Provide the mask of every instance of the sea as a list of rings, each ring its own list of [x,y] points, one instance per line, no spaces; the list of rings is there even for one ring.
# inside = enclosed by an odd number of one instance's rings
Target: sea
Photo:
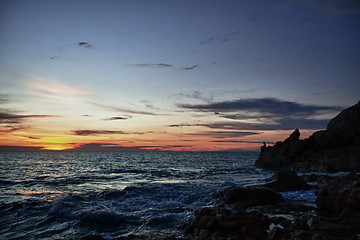
[[[106,239],[134,234],[144,236],[184,236],[183,227],[190,219],[196,209],[207,206],[214,206],[219,203],[219,199],[214,199],[211,194],[222,187],[234,185],[239,186],[247,186],[265,183],[274,173],[274,171],[255,168],[254,164],[260,152],[64,152],[0,152],[0,239],[77,239],[88,234],[100,235]],[[282,193],[286,199],[312,202],[316,201],[312,190]]]

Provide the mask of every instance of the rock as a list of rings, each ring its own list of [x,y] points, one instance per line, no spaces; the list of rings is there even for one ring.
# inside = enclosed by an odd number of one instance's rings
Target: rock
[[[254,213],[242,213],[238,212],[234,213],[222,208],[201,208],[196,211],[187,228],[187,234],[191,234],[198,239],[211,239],[215,240],[220,239],[227,239],[231,240],[244,239],[267,239],[267,229],[269,228],[270,222],[269,218],[260,214]]]
[[[238,210],[244,210],[249,207],[253,206],[266,205],[276,204],[284,201],[281,195],[277,192],[271,189],[263,187],[240,187],[231,186],[229,187],[223,188],[214,193],[213,196],[221,198],[225,203],[231,205],[232,208]]]
[[[297,128],[284,142],[278,142],[273,146],[263,147],[259,157],[254,166],[265,168],[286,168],[296,170],[300,170],[324,172],[355,171],[360,171],[360,102],[355,105],[344,110],[331,120],[325,130],[319,131],[312,134],[309,138],[302,140],[299,139],[300,133]]]
[[[110,240],[188,240],[188,238],[180,238],[173,236],[158,237],[148,236],[140,236],[132,234],[126,236],[113,238]],[[106,239],[102,237],[103,236],[89,234],[81,237],[80,240],[106,240]]]
[[[103,236],[89,234],[89,235],[82,236],[80,239],[81,240],[105,240],[105,238],[101,237]]]
[[[360,212],[360,181],[354,181],[345,188],[343,183],[332,184],[328,184],[324,185],[321,189],[317,190],[315,193],[317,197],[316,203],[319,210],[328,212],[333,213],[338,215],[346,209],[351,209],[355,212]]]
[[[298,176],[294,171],[286,170],[282,170],[275,173],[275,174],[271,179],[272,181],[263,185],[263,187],[266,187],[274,190],[280,192],[288,191],[307,190],[309,189],[309,186],[304,179]]]

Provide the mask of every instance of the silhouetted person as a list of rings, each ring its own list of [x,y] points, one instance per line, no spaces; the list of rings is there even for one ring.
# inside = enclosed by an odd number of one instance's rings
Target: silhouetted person
[[[261,146],[261,148],[262,150],[266,148],[266,144],[267,143],[263,142],[263,146]]]

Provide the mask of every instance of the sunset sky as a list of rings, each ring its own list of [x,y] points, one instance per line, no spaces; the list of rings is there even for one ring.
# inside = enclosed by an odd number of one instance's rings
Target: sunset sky
[[[326,128],[327,122],[345,108],[355,104],[360,100],[360,0],[330,0],[226,1],[118,0],[96,1],[2,0],[0,4],[0,151],[15,150],[137,151],[146,150],[212,151],[225,150],[258,150],[264,141],[270,144],[286,138],[295,128],[299,128],[303,139],[317,130]]]

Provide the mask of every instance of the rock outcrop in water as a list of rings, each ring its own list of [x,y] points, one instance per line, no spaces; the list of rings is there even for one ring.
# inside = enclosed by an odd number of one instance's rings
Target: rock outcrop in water
[[[271,223],[269,217],[256,212],[245,212],[249,207],[267,205],[273,205],[285,201],[279,193],[271,189],[263,187],[249,187],[231,186],[220,189],[213,194],[213,198],[219,198],[227,204],[232,207],[232,211],[222,207],[215,207],[211,208],[207,207],[201,208],[195,211],[194,215],[186,228],[186,232],[201,240],[214,239],[214,240],[221,239],[237,240],[238,239],[267,239],[268,234],[267,231]]]
[[[187,228],[187,233],[194,235],[195,239],[204,240],[212,239],[216,240],[225,239],[231,240],[246,239],[267,239],[267,231],[271,222],[268,217],[257,213],[234,212],[223,208],[206,208],[201,208],[195,211],[193,218]]]
[[[286,168],[296,170],[327,172],[354,171],[360,171],[360,102],[349,108],[344,110],[333,119],[329,123],[326,130],[316,132],[306,139],[300,140],[300,133],[297,128],[284,142],[277,142],[274,146],[270,146],[262,148],[259,158],[254,165],[263,168]]]
[[[286,240],[290,239],[305,240],[329,240],[360,239],[360,174],[350,174],[343,177],[329,177],[325,179],[320,176],[310,176],[311,182],[320,180],[323,185],[316,193],[317,199],[316,204],[318,209],[311,205],[303,205],[299,202],[287,201],[277,198],[277,194],[266,188],[257,186],[251,187],[228,187],[220,189],[214,193],[213,196],[232,208],[224,208],[222,204],[216,207],[206,207],[196,210],[186,229],[186,234],[191,234],[193,239],[234,240],[242,239],[265,240]],[[289,184],[291,186],[308,188],[296,173],[289,171],[279,171],[274,176],[275,180],[281,179],[286,176],[290,176],[296,180],[295,185]],[[264,190],[259,196],[251,191]],[[262,197],[270,199],[257,199]],[[286,189],[281,186],[280,190]],[[237,203],[241,208],[236,207]]]
[[[231,186],[220,189],[213,194],[213,197],[222,199],[225,203],[229,205],[235,210],[241,210],[243,211],[249,207],[253,206],[270,205],[279,203],[284,201],[281,195],[277,192],[269,188],[261,187],[249,187]]]
[[[270,179],[271,181],[261,186],[272,189],[278,192],[294,191],[301,190],[309,190],[310,188],[306,181],[302,178],[297,175],[294,171],[288,170],[283,170],[276,172]]]

